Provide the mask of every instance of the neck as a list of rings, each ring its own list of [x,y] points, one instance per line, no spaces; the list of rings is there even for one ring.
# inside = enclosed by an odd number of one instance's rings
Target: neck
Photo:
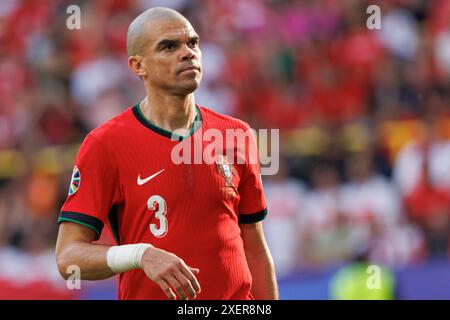
[[[142,114],[143,112],[144,117],[157,126],[165,130],[172,132],[178,129],[183,129],[190,130],[194,123],[196,115],[194,95],[192,93],[185,96],[163,95],[147,90],[147,97],[141,102],[140,107]]]

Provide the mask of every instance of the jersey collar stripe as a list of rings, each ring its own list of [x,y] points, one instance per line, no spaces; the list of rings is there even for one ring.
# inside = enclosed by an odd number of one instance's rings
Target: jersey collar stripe
[[[172,133],[157,126],[152,123],[147,119],[143,115],[141,111],[138,102],[132,109],[134,115],[139,122],[146,127],[151,130],[158,134],[168,138],[172,138]],[[194,122],[194,126],[190,131],[188,136],[184,137],[179,136],[177,141],[181,141],[193,135],[202,125],[203,120],[202,119],[202,115],[199,107],[196,105],[196,110],[197,114]]]

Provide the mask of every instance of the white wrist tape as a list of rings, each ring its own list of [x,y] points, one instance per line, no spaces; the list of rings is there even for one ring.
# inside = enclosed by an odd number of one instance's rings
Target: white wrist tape
[[[118,273],[140,268],[141,260],[146,250],[153,245],[146,243],[140,243],[138,244],[133,244],[116,246],[112,246],[107,252],[107,265],[113,272]]]

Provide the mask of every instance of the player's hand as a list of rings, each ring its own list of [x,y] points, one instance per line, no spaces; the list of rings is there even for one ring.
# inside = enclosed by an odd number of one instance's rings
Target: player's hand
[[[189,299],[195,299],[198,293],[200,293],[201,289],[197,279],[194,274],[198,273],[200,269],[188,267],[182,259],[171,253],[157,248],[151,247],[146,250],[141,261],[141,268],[149,278],[161,287],[170,300],[175,300],[177,297],[173,290],[177,292],[179,298],[184,300]]]

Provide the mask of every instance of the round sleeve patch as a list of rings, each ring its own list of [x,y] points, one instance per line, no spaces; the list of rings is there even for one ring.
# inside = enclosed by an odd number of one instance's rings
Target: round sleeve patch
[[[75,194],[78,190],[80,186],[81,180],[81,174],[77,166],[74,166],[70,185],[69,190],[69,196]]]

